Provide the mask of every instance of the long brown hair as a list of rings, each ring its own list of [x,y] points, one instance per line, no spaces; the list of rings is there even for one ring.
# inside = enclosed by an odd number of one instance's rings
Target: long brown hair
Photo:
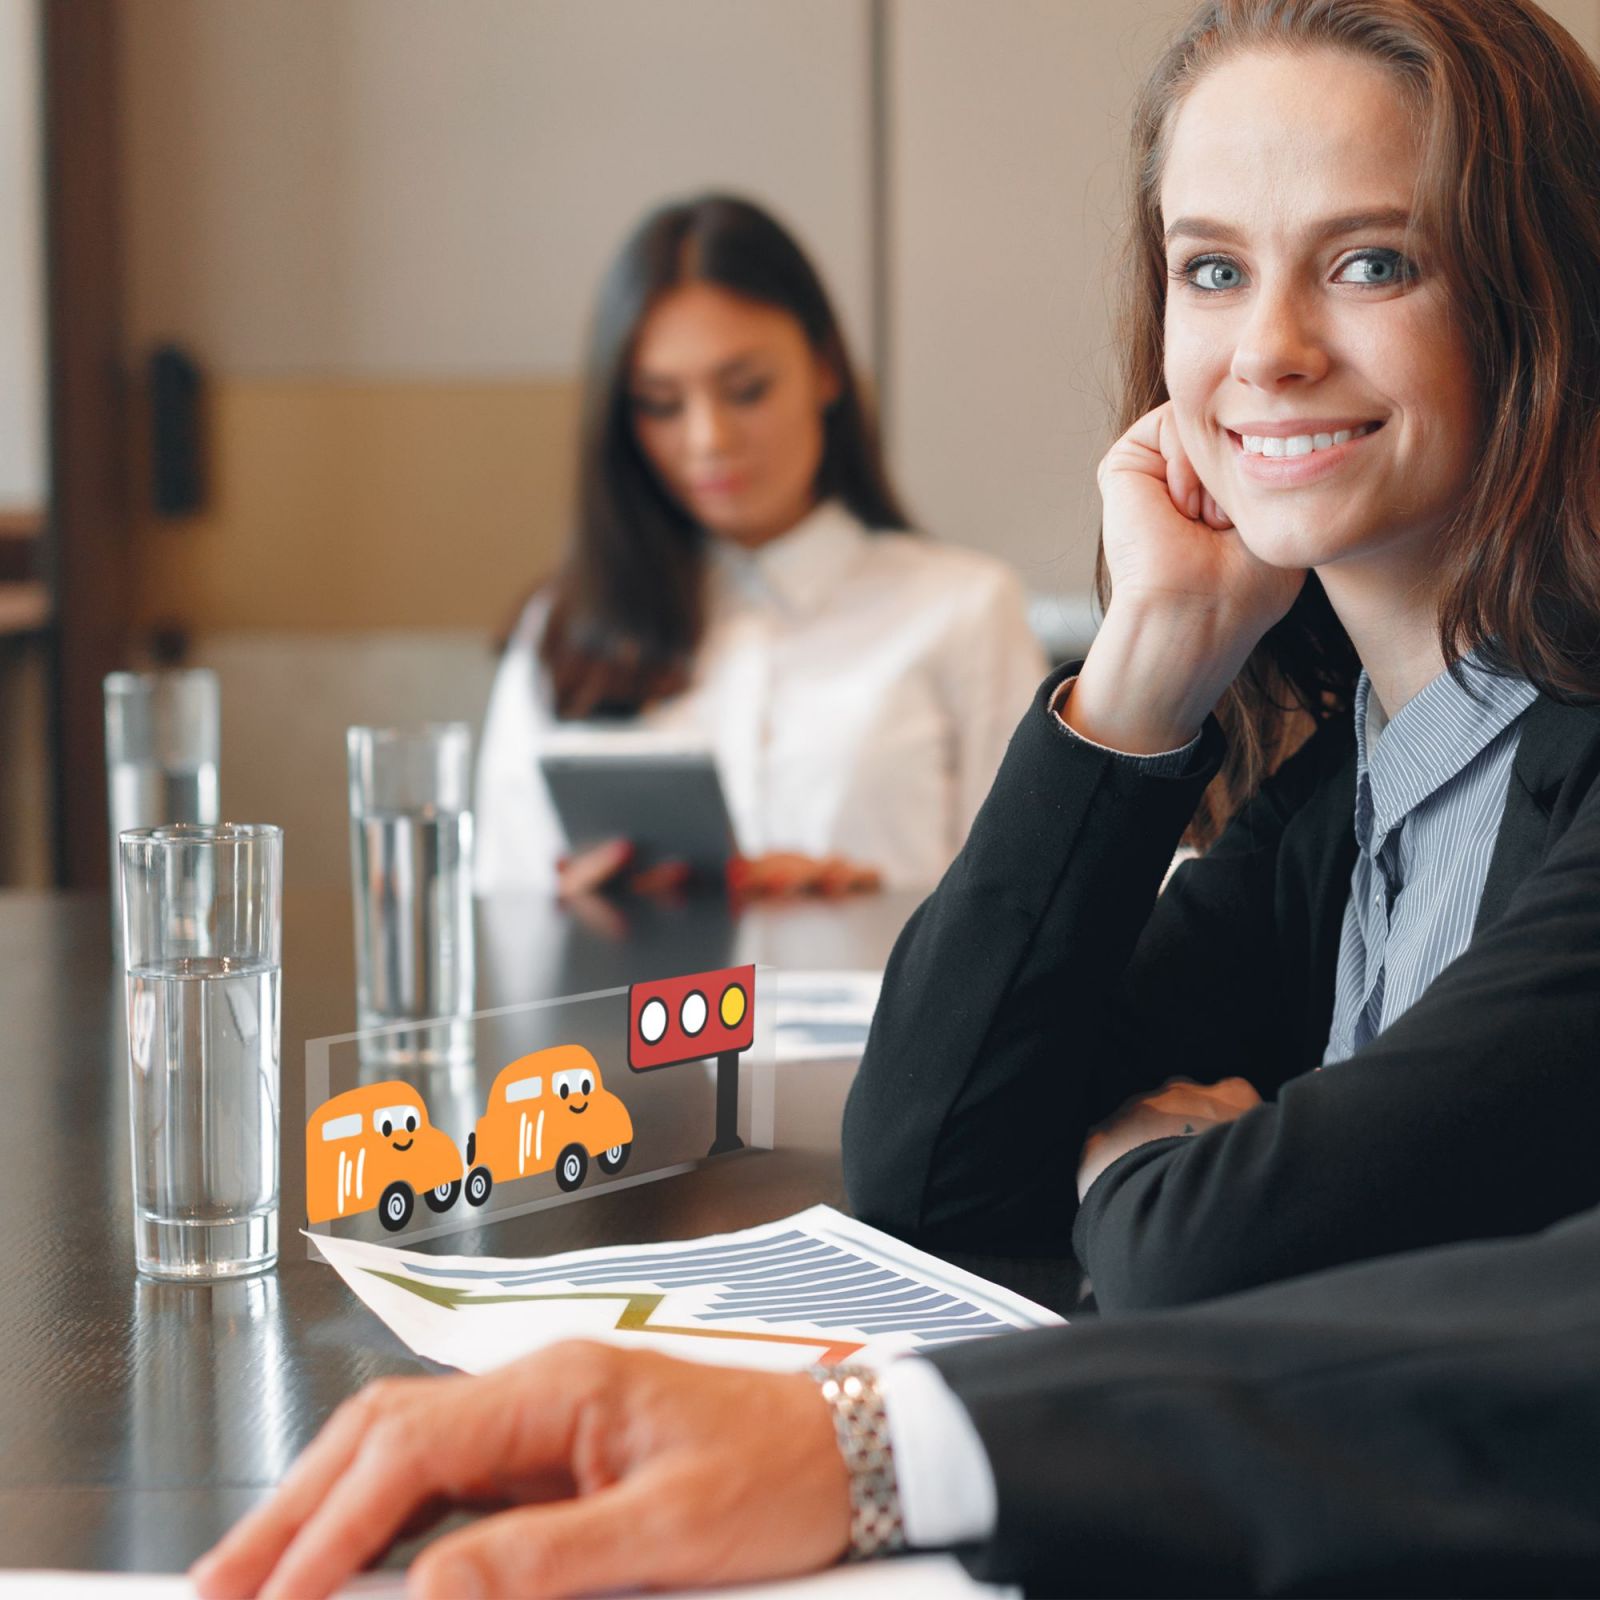
[[[1121,404],[1118,433],[1165,399],[1162,328],[1166,275],[1158,185],[1175,112],[1194,83],[1221,61],[1246,50],[1336,49],[1374,61],[1392,74],[1416,110],[1424,139],[1418,221],[1434,241],[1455,314],[1470,331],[1484,426],[1477,465],[1462,501],[1438,541],[1444,585],[1437,624],[1445,662],[1452,671],[1474,649],[1494,669],[1523,675],[1552,698],[1570,701],[1600,697],[1600,73],[1570,35],[1529,0],[1205,0],[1153,69],[1136,104],[1132,140],[1132,213],[1121,315]],[[1360,663],[1314,572],[1289,614],[1262,639],[1217,711],[1229,735],[1229,758],[1191,832],[1205,844],[1307,726],[1348,708]],[[1103,550],[1096,571],[1102,606],[1110,600]]]
[[[704,533],[657,479],[636,441],[629,405],[629,365],[640,324],[664,293],[687,282],[706,282],[790,313],[837,380],[838,394],[824,415],[822,456],[815,487],[818,499],[837,498],[872,532],[907,529],[908,522],[884,470],[873,416],[854,375],[842,331],[821,279],[795,240],[768,212],[749,201],[725,194],[709,194],[664,206],[645,217],[628,238],[603,279],[590,338],[581,415],[576,529],[566,561],[553,582],[549,617],[538,649],[560,718],[630,713],[683,687],[704,628]]]

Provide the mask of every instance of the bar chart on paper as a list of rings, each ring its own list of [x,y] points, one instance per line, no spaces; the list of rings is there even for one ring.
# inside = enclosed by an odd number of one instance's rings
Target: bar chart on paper
[[[318,1236],[315,1243],[353,1291],[419,1355],[478,1373],[564,1337],[595,1338],[709,1362],[786,1370],[822,1361],[875,1361],[1013,1329],[1055,1325],[1061,1320],[1046,1309],[820,1205],[769,1225],[694,1241],[579,1252],[542,1258],[443,1257]]]

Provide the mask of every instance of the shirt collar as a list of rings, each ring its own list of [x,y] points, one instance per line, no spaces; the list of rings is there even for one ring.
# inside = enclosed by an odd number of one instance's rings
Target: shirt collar
[[[1363,849],[1375,853],[1389,833],[1415,808],[1465,769],[1503,731],[1513,723],[1538,696],[1535,687],[1523,678],[1495,675],[1484,668],[1473,653],[1461,662],[1468,685],[1464,686],[1448,671],[1442,671],[1386,722],[1379,713],[1369,720],[1371,681],[1365,669],[1360,674],[1355,692],[1354,717],[1357,748],[1356,836]]]
[[[750,552],[725,539],[712,539],[713,563],[724,578],[745,593],[776,602],[783,609],[802,615],[822,605],[858,559],[868,534],[860,522],[840,503],[829,500],[818,505],[794,528]]]

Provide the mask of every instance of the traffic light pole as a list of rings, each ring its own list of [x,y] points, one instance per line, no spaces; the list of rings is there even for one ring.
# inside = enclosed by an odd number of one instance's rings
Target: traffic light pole
[[[739,1051],[728,1051],[717,1054],[716,1063],[716,1123],[715,1138],[708,1154],[714,1156],[742,1148],[744,1144],[737,1131],[739,1077],[738,1073]]]

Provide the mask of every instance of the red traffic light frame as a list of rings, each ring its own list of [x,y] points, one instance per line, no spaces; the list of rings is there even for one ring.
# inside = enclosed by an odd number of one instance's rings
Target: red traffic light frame
[[[755,967],[750,965],[636,983],[629,987],[628,1065],[638,1072],[716,1057],[716,1134],[708,1154],[715,1156],[743,1147],[737,1132],[739,1055],[754,1043]]]
[[[749,965],[635,983],[629,989],[628,1064],[635,1071],[643,1071],[744,1052],[754,1042],[755,966]]]

